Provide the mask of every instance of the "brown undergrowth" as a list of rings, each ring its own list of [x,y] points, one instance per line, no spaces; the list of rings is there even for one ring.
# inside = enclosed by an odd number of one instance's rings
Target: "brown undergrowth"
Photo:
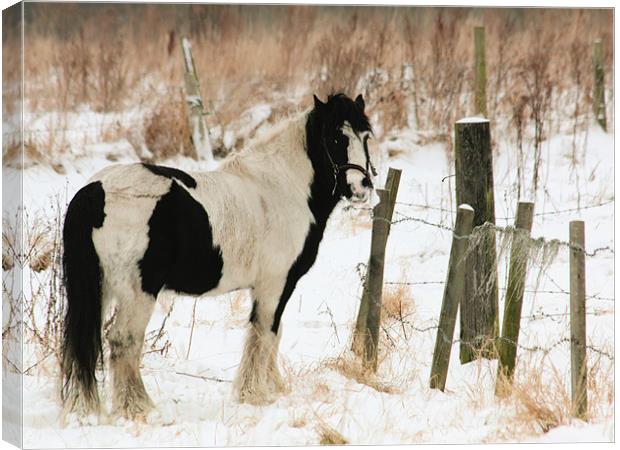
[[[351,95],[364,94],[378,137],[390,130],[413,127],[432,131],[432,139],[451,143],[451,124],[463,115],[472,115],[472,26],[485,25],[489,115],[497,127],[510,131],[515,99],[525,98],[536,129],[536,142],[567,119],[587,113],[587,107],[574,108],[574,99],[586,102],[592,79],[590,58],[575,58],[576,52],[589,49],[594,38],[602,37],[607,80],[611,79],[612,47],[611,10],[514,9],[367,7],[260,6],[189,5],[97,5],[28,3],[27,52],[25,63],[27,111],[34,112],[69,112],[85,108],[103,113],[123,110],[146,104],[171,103],[169,92],[178,92],[184,85],[179,41],[183,35],[191,39],[209,125],[225,128],[246,110],[259,103],[275,104],[286,98],[310,106],[313,92],[322,96],[339,89]],[[173,151],[185,153],[187,133],[178,126],[178,114],[164,114],[163,109],[144,119],[145,128],[154,128],[150,141],[166,148],[152,152],[162,157]],[[18,72],[3,68],[7,93]],[[522,74],[524,68],[544,62],[540,69]],[[560,115],[551,121],[549,109]],[[577,97],[565,95],[576,87]],[[7,97],[7,112],[11,107],[11,98]],[[585,122],[571,120],[583,127]]]

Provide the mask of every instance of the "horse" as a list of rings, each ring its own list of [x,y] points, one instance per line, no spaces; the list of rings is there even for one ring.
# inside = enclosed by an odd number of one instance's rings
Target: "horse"
[[[233,392],[239,403],[268,404],[288,390],[278,370],[277,357],[282,314],[299,280],[314,264],[329,216],[344,197],[352,202],[365,202],[370,194],[376,172],[369,157],[368,142],[372,132],[362,95],[353,100],[343,94],[333,94],[324,102],[314,95],[314,106],[274,127],[243,150],[226,158],[215,171],[187,172],[174,168],[143,163],[110,165],[97,173],[75,194],[67,208],[63,230],[63,275],[67,301],[60,360],[62,417],[75,412],[79,417],[102,414],[95,370],[103,364],[102,338],[108,342],[112,392],[112,414],[131,419],[143,418],[155,406],[146,391],[139,370],[145,331],[159,293],[165,290],[189,296],[217,295],[241,289],[251,290],[252,307],[240,366],[233,382]],[[109,323],[102,329],[102,319],[114,311]]]

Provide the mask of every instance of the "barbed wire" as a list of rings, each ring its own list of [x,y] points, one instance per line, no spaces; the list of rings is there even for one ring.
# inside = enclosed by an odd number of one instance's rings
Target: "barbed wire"
[[[558,239],[553,239],[549,241],[542,237],[536,238],[527,237],[533,245],[551,244],[564,247],[584,253],[585,256],[593,257],[602,252],[608,252],[615,255],[614,249],[610,246],[599,247],[589,252],[584,248],[567,241],[563,241]],[[405,215],[405,214],[395,211],[401,218],[390,221],[391,225],[397,225],[406,222],[415,222],[452,232],[452,228],[446,225],[431,222],[427,220]],[[519,232],[515,227],[511,226],[501,227],[488,222],[476,228],[481,229],[485,227],[490,230],[500,233],[513,234]]]
[[[552,215],[558,215],[573,212],[580,212],[580,211],[604,206],[615,203],[615,199],[611,199],[599,203],[587,205],[580,207],[554,211],[535,213],[534,216],[536,217]],[[399,205],[413,207],[417,208],[434,210],[447,213],[456,214],[456,210],[416,203],[403,202],[397,201],[396,204]],[[515,216],[510,216],[506,217],[498,216],[496,220],[514,220]]]
[[[609,246],[600,247],[588,252],[586,249],[568,242],[555,239],[550,241],[543,238],[529,238],[535,246],[551,245],[564,247],[581,252],[590,257],[596,257],[599,253],[608,251],[614,255],[614,250]],[[500,342],[508,342],[523,351],[549,353],[559,346],[565,343],[570,343],[570,338],[564,337],[558,340],[549,346],[535,345],[526,346],[503,337],[497,337],[491,340],[496,344]],[[392,226],[411,221],[433,227],[453,233],[453,229],[448,226],[395,211],[398,218],[389,222]],[[547,274],[544,267],[540,267],[542,273],[546,275],[558,290],[526,290],[525,292],[533,294],[552,294],[571,295],[568,291],[564,289],[551,277]],[[404,285],[408,286],[421,285],[445,285],[445,281],[385,281],[384,285]],[[400,316],[401,327],[405,325],[411,330],[423,333],[439,329],[437,324],[422,327],[414,324]],[[475,227],[479,230],[513,234],[519,232],[515,227],[501,227],[488,223],[480,227]],[[570,316],[570,313],[541,313],[521,317],[525,320],[539,320]],[[611,353],[589,344],[585,348],[614,361],[614,357]],[[359,263],[356,268],[365,289],[366,285],[366,278],[362,269],[367,268],[367,264]],[[586,300],[598,300],[615,301],[615,298],[603,297],[599,293],[586,296]],[[451,346],[458,343],[473,344],[475,340],[464,341],[460,339],[456,339],[451,342]],[[613,311],[587,311],[586,315],[599,315]],[[612,203],[613,200],[594,205],[588,205],[593,208]],[[397,202],[398,204],[419,207],[425,207],[424,205],[410,204],[402,202]],[[572,211],[572,209],[553,212],[559,214]],[[373,217],[373,221],[377,219],[388,220],[379,217]],[[447,211],[442,208],[432,208],[442,211]],[[541,213],[538,215],[545,215],[548,213]]]
[[[445,281],[387,281],[383,283],[386,285],[401,285],[408,286],[431,285],[445,285]],[[570,292],[565,290],[539,290],[527,289],[523,292],[530,294],[553,294],[570,295]],[[591,295],[586,295],[586,300],[593,300],[610,301],[614,302],[616,298],[610,297],[604,297],[599,294],[595,294]],[[507,289],[503,287],[497,288],[504,291]]]
[[[498,336],[494,338],[489,338],[486,336],[480,336],[471,340],[457,339],[450,340],[450,345],[460,344],[471,345],[476,345],[482,341],[493,342],[495,345],[500,342],[508,343],[523,351],[532,352],[541,352],[546,355],[550,353],[563,344],[570,343],[571,341],[570,337],[563,337],[554,342],[550,345],[546,346],[538,345],[524,345],[502,336]],[[422,327],[417,326],[408,321],[404,320],[402,321],[412,330],[422,333],[439,330],[438,324]],[[615,361],[615,356],[609,352],[599,348],[591,344],[586,344],[586,349],[605,357],[611,361]]]
[[[405,285],[409,286],[418,285],[431,285],[440,284],[442,285],[446,283],[443,281],[426,281],[408,282],[388,281],[383,284],[390,285]]]

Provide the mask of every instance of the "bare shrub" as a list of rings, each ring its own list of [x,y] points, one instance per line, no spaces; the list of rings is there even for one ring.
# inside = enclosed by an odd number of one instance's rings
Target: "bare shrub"
[[[358,15],[354,13],[345,25],[337,25],[319,41],[316,47],[316,53],[319,64],[319,71],[317,83],[320,94],[325,95],[335,92],[352,92],[360,79],[368,69],[366,62],[369,58],[369,51],[361,45],[357,45],[356,40],[351,38],[359,33],[358,27],[360,26]]]
[[[534,163],[532,183],[532,192],[536,193],[538,188],[542,146],[542,143],[545,139],[545,126],[547,122],[553,86],[549,72],[548,60],[545,52],[535,49],[521,65],[522,69],[519,72],[519,76],[524,83],[527,94],[528,103],[534,125],[534,153],[533,157]]]
[[[54,230],[51,224],[46,222],[38,216],[32,222],[26,229],[26,251],[25,258],[30,268],[36,272],[41,272],[48,269],[52,265],[57,242],[55,242]]]
[[[309,106],[311,92],[323,96],[339,89],[353,96],[362,91],[379,135],[396,128],[413,127],[421,129],[429,139],[451,143],[453,122],[466,114],[470,103],[473,48],[472,25],[485,25],[487,32],[488,104],[497,135],[510,131],[516,91],[528,96],[536,142],[568,120],[580,127],[587,126],[589,88],[592,76],[590,54],[593,37],[602,37],[606,71],[611,72],[613,52],[612,14],[607,10],[526,9],[392,8],[281,6],[276,7],[209,5],[107,5],[89,6],[39,3],[32,5],[32,26],[27,27],[26,103],[32,111],[73,110],[82,106],[104,112],[142,104],[142,87],[152,85],[169,91],[183,86],[179,41],[183,35],[191,38],[205,106],[209,109],[208,125],[224,130],[252,106],[262,103],[273,104],[286,98]]]
[[[515,50],[512,45],[512,41],[517,31],[517,22],[514,16],[498,14],[488,18],[489,25],[488,30],[489,37],[486,41],[487,47],[487,65],[488,87],[487,85],[489,118],[494,118],[500,114],[500,106],[505,96],[512,94],[512,87],[508,83],[510,74],[513,69],[513,62],[511,56],[515,54]]]
[[[118,37],[111,42],[100,42],[96,58],[94,84],[96,96],[94,105],[96,111],[101,111],[106,112],[120,109],[122,105],[129,87],[128,82],[128,74],[127,59],[125,54],[124,39]]]
[[[23,302],[24,324],[24,341],[33,345],[35,359],[23,371],[27,374],[35,370],[46,372],[56,367],[56,362],[60,360],[60,356],[62,337],[62,327],[66,302],[64,288],[62,281],[62,226],[66,205],[62,204],[57,197],[54,206],[54,214],[48,223],[37,218],[32,224],[29,218],[25,216],[26,237],[25,260],[32,269],[28,274],[30,287],[29,294],[24,296]]]
[[[464,113],[466,99],[463,95],[466,87],[471,84],[466,82],[466,76],[469,72],[460,47],[460,29],[458,25],[462,18],[456,13],[447,13],[440,10],[434,17],[434,23],[429,32],[430,36],[420,36],[421,32],[414,31],[416,25],[408,20],[406,25],[409,56],[413,62],[414,80],[416,95],[415,99],[416,116],[420,122],[420,127],[426,129],[435,129],[437,138],[451,142],[453,122]],[[421,52],[421,41],[426,37],[430,42],[430,47]]]
[[[90,79],[90,74],[92,70],[93,61],[92,52],[84,34],[84,30],[80,29],[78,33],[78,38],[64,45],[59,45],[55,42],[50,44],[53,48],[53,58],[51,68],[57,94],[57,107],[62,110],[74,109],[76,105],[89,102],[91,98]]]
[[[527,124],[527,118],[525,111],[528,101],[528,97],[525,95],[518,92],[512,95],[511,102],[512,107],[510,123],[513,125],[515,132],[517,155],[517,198],[522,198],[521,196],[523,192],[525,160],[524,147],[524,134]]]
[[[195,156],[191,142],[191,135],[188,124],[185,102],[181,92],[180,94],[168,97],[164,97],[160,100],[146,120],[144,131],[144,138],[147,147],[152,154],[154,160],[162,160],[176,155]]]

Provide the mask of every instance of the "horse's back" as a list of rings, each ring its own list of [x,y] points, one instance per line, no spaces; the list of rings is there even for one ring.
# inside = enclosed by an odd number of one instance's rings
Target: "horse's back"
[[[196,185],[193,176],[176,169],[138,164],[109,166],[98,173],[90,180],[101,182],[105,192],[105,217],[103,226],[93,232],[93,239],[108,281],[112,283],[112,289],[119,290],[140,288],[145,292],[154,296],[164,287],[188,294],[201,294],[209,291],[217,286],[221,277],[223,263],[220,249],[214,244],[209,216],[203,205],[194,198],[190,193]]]

